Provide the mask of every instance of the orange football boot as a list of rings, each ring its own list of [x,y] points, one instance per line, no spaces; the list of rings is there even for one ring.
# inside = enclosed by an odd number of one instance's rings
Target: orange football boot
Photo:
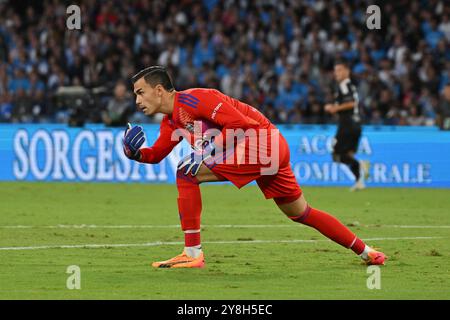
[[[199,257],[195,258],[188,256],[183,250],[183,253],[165,261],[156,262],[152,263],[152,266],[156,268],[203,268],[205,264],[204,256],[203,252],[201,253]]]

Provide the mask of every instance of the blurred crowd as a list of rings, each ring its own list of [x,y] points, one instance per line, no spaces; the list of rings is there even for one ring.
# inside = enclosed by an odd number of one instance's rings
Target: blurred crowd
[[[333,63],[337,57],[348,61],[359,92],[361,110],[365,124],[410,125],[445,125],[450,115],[450,68],[450,4],[443,0],[398,0],[379,4],[381,11],[381,30],[369,30],[366,25],[366,8],[375,1],[323,0],[259,0],[150,0],[120,1],[80,0],[76,2],[81,9],[81,30],[69,30],[66,25],[66,10],[72,1],[45,0],[41,1],[16,1],[0,0],[0,122],[66,122],[76,124],[87,122],[103,122],[108,125],[122,125],[127,122],[158,122],[159,117],[146,118],[136,110],[129,78],[144,67],[156,64],[168,66],[178,91],[192,87],[208,87],[215,88],[256,107],[275,123],[333,123],[337,119],[324,113],[323,104],[333,101]],[[64,87],[80,87],[84,90],[64,91]]]

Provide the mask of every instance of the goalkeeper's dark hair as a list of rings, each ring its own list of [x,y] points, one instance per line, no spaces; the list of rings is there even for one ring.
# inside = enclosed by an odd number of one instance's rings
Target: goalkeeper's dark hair
[[[150,66],[140,71],[131,78],[133,84],[143,77],[148,84],[153,87],[159,84],[162,85],[165,90],[169,91],[173,91],[174,89],[173,83],[165,67],[161,66]]]

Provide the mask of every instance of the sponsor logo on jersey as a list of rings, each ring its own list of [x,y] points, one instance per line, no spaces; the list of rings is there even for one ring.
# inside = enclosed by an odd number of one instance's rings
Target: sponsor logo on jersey
[[[222,105],[222,103],[219,103],[214,109],[212,114],[211,117],[213,119],[215,118],[218,111],[221,107]]]

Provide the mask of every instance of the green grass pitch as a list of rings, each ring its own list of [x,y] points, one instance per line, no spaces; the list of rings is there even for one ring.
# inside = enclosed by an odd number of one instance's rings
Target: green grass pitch
[[[183,246],[176,205],[176,187],[172,185],[130,184],[36,183],[13,183],[1,182],[0,188],[0,299],[284,299],[450,299],[450,191],[434,189],[368,189],[362,192],[350,193],[347,188],[302,188],[311,205],[333,214],[371,245],[383,250],[390,258],[385,266],[380,267],[380,289],[368,289],[368,269],[351,251],[329,241],[313,229],[291,222],[278,211],[273,201],[265,200],[256,186],[246,186],[241,191],[230,185],[201,185],[203,201],[202,239],[207,263],[205,269],[153,269],[150,262],[166,259],[180,253]],[[81,274],[81,289],[69,290],[66,286],[67,268],[72,265],[80,266]]]

